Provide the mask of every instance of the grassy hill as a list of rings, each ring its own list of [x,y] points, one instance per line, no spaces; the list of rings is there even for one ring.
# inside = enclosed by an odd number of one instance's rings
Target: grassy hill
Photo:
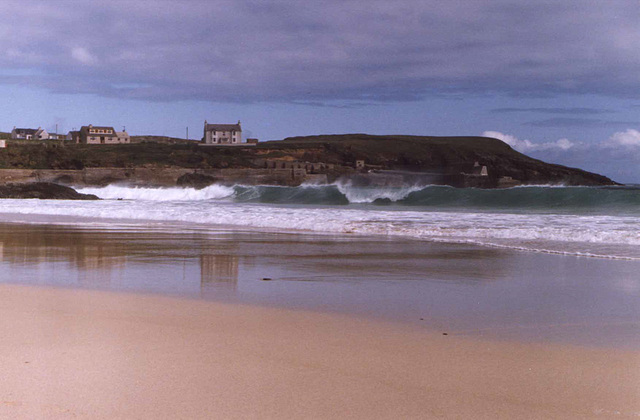
[[[131,144],[115,145],[89,145],[69,144],[63,141],[34,141],[20,144],[9,141],[6,149],[0,150],[0,168],[59,169],[81,169],[89,167],[152,167],[159,168],[174,167],[200,169],[229,168],[255,168],[264,167],[264,160],[279,160],[309,162],[321,162],[352,169],[356,160],[364,160],[370,168],[458,175],[462,172],[469,172],[476,161],[487,166],[491,178],[509,176],[527,183],[562,183],[578,185],[612,185],[612,181],[605,177],[580,170],[545,163],[517,152],[500,140],[483,137],[432,137],[399,135],[377,136],[361,134],[292,137],[279,141],[262,142],[256,146],[236,147],[204,147],[193,141],[172,138],[151,136],[136,136]]]

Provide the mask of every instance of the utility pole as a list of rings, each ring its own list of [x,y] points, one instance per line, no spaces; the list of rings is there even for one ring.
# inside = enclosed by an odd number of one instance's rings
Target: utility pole
[[[189,134],[188,129],[189,131],[188,125],[186,128],[186,140],[189,140]]]

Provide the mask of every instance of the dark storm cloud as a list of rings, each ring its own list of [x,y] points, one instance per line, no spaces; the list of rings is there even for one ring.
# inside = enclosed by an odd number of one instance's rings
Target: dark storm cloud
[[[189,99],[242,102],[271,101],[301,101],[322,103],[335,100],[358,101],[411,101],[434,95],[465,93],[501,93],[517,95],[551,95],[561,93],[591,93],[625,97],[640,97],[640,55],[636,54],[640,39],[640,5],[634,1],[515,1],[435,0],[417,2],[413,0],[381,1],[328,0],[320,2],[264,1],[64,1],[8,1],[0,3],[0,13],[4,18],[0,36],[2,70],[8,74],[1,82],[41,86],[56,92],[86,93],[151,100],[178,100]]]

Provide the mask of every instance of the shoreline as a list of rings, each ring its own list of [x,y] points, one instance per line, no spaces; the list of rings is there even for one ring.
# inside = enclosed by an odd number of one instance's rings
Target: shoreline
[[[4,416],[43,416],[49,418],[89,417],[94,418],[233,418],[334,417],[366,418],[418,417],[513,418],[519,417],[596,418],[613,415],[636,416],[640,413],[640,398],[637,394],[640,371],[628,368],[639,364],[640,352],[593,349],[565,345],[508,343],[448,336],[407,325],[399,325],[341,315],[143,295],[83,290],[67,290],[0,285],[0,292],[5,296],[0,311],[2,370],[0,414]]]
[[[251,232],[270,234],[323,236],[400,241],[414,241],[435,244],[467,245],[484,248],[565,257],[588,258],[627,262],[640,262],[640,254],[620,248],[615,255],[606,253],[613,248],[607,244],[585,242],[592,250],[586,251],[581,248],[569,250],[562,247],[568,244],[560,240],[552,241],[545,239],[534,239],[515,241],[511,238],[467,238],[440,236],[416,236],[409,234],[393,234],[386,231],[379,232],[355,231],[345,228],[341,230],[315,230],[311,227],[262,226],[258,224],[235,224],[227,222],[217,223],[189,221],[179,219],[149,218],[118,216],[93,216],[82,214],[76,214],[68,207],[68,213],[26,212],[0,212],[0,223],[31,225],[53,225],[73,227],[81,229],[90,229],[99,226],[115,226],[115,229],[137,227],[140,231],[149,230],[184,232],[209,232],[213,233],[226,231]],[[99,199],[104,206],[135,203],[134,199]],[[477,212],[481,216],[493,215],[497,217],[508,213]],[[241,203],[241,205],[259,208],[265,203]],[[280,204],[266,204],[278,209],[288,209]],[[329,210],[343,211],[359,210],[337,207]],[[62,203],[63,208],[68,200],[51,200]],[[436,211],[448,215],[448,210]],[[380,212],[388,211],[381,207]],[[561,218],[569,215],[560,214]],[[21,199],[5,199],[17,201]]]
[[[599,348],[640,349],[640,318],[637,311],[637,262],[551,255],[467,245],[349,235],[322,235],[229,229],[176,231],[165,226],[150,227],[103,225],[79,227],[73,225],[0,223],[1,283],[162,295],[217,302],[333,313],[421,326],[454,335],[510,341],[571,343]]]

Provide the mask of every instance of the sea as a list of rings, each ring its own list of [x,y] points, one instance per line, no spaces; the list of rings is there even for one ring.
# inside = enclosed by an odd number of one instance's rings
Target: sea
[[[303,185],[295,187],[274,186],[214,185],[198,190],[191,188],[147,188],[112,185],[98,188],[78,188],[78,192],[98,195],[102,201],[4,200],[0,204],[0,214],[71,216],[77,225],[131,220],[150,225],[197,225],[201,227],[229,227],[324,234],[367,235],[412,239],[435,242],[476,244],[481,246],[525,251],[611,259],[640,260],[640,186],[598,187],[526,186],[507,189],[463,189],[444,186],[408,186],[401,188],[371,188],[351,186],[348,182],[329,185]]]
[[[148,188],[117,185],[77,188],[78,192],[95,194],[102,199],[95,201],[0,199],[0,282],[33,286],[104,289],[117,292],[154,293],[230,303],[267,305],[298,310],[328,311],[411,324],[448,334],[636,349],[640,348],[640,186],[576,187],[540,185],[490,190],[417,185],[398,188],[370,188],[338,183],[327,185],[276,186],[214,185],[204,188]]]

